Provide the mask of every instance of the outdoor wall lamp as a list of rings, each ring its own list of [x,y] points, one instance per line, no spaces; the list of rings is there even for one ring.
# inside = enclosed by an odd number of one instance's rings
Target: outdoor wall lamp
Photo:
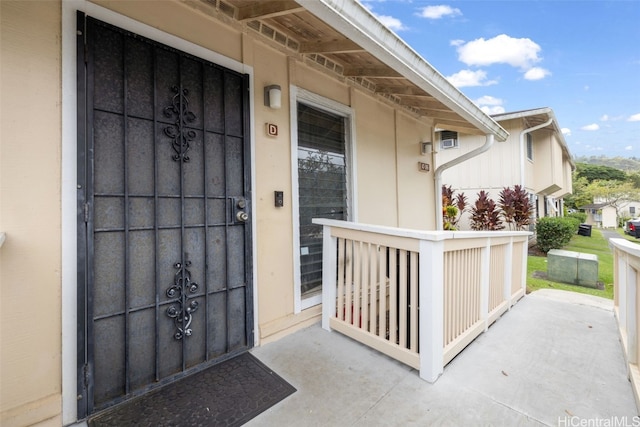
[[[281,104],[282,98],[281,87],[278,85],[269,85],[264,87],[264,105],[270,108],[275,109],[281,109]]]
[[[420,145],[421,155],[426,155],[432,153],[433,147],[433,146],[432,142],[428,141],[429,142],[420,142]]]

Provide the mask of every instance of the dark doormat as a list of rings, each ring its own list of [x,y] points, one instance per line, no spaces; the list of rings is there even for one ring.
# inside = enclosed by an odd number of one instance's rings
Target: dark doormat
[[[248,352],[236,357],[179,380],[148,394],[124,403],[104,412],[89,420],[89,427],[116,426],[239,426],[247,422],[297,390]]]

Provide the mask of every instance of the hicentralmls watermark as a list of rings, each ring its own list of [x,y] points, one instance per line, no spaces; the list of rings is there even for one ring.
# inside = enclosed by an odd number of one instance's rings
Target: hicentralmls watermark
[[[635,426],[640,427],[640,416],[627,417],[627,416],[603,418],[581,418],[577,416],[558,417],[558,427],[630,427]]]

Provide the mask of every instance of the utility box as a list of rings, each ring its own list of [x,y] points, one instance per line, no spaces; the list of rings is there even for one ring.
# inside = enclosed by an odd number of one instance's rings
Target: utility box
[[[564,283],[571,284],[593,288],[597,288],[598,272],[598,259],[596,255],[555,249],[549,251],[547,255],[547,277],[551,280]]]

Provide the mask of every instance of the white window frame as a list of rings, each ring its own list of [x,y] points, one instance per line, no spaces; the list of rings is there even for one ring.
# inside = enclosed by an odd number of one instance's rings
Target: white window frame
[[[526,136],[526,156],[529,161],[533,162],[534,158],[533,135],[532,137],[531,133],[527,133]]]
[[[290,86],[291,159],[293,247],[294,291],[294,314],[299,313],[304,310],[322,303],[322,295],[316,295],[303,299],[301,292],[301,282],[299,218],[298,164],[298,131],[297,102],[346,118],[345,134],[345,145],[346,163],[347,217],[349,221],[357,222],[357,205],[354,201],[356,197],[356,162],[354,161],[356,153],[355,140],[355,111],[350,107],[296,86]]]

